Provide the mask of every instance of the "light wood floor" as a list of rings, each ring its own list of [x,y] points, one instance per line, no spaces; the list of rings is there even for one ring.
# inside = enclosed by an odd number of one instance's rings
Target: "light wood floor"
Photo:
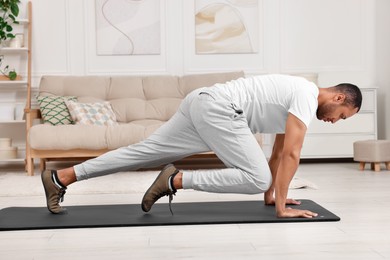
[[[390,259],[390,171],[385,171],[383,165],[380,174],[367,170],[363,172],[358,171],[358,163],[324,163],[320,164],[302,164],[296,176],[312,181],[320,187],[316,190],[310,189],[290,190],[291,198],[312,199],[341,217],[341,222],[315,223],[298,223],[182,226],[111,228],[0,232],[0,260],[31,259],[201,259],[362,259]],[[72,194],[71,187],[66,195],[65,205],[115,203],[139,203],[143,194],[139,192],[130,194]],[[189,191],[184,191],[177,194],[173,202],[194,201],[236,200],[262,199],[260,195],[253,196],[212,194]],[[0,208],[12,206],[43,206],[44,199],[42,195],[25,196],[8,194],[0,197]],[[18,194],[18,183],[15,183],[15,194]],[[89,185],[87,181],[77,185]],[[110,175],[113,181],[116,175]],[[0,189],[2,180],[0,174]]]

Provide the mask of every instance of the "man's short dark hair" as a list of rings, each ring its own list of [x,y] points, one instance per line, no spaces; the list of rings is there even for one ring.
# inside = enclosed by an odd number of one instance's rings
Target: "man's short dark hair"
[[[358,109],[357,112],[360,110],[362,102],[362,94],[359,88],[355,85],[348,83],[342,83],[340,84],[339,84],[334,87],[337,92],[340,92],[346,95],[346,100],[345,98],[344,104],[348,106],[351,106]]]

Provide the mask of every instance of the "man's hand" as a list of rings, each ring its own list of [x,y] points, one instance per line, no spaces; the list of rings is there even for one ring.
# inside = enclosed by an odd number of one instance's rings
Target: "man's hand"
[[[307,210],[303,210],[288,208],[287,208],[282,212],[277,212],[277,217],[282,218],[291,218],[295,217],[310,218],[316,217],[318,214]],[[289,205],[300,205],[301,203],[302,202],[289,198],[287,199],[286,200],[286,204]],[[264,200],[265,205],[275,205],[275,200],[273,197],[269,198],[268,198]]]
[[[292,218],[296,217],[309,218],[317,217],[318,214],[310,211],[308,210],[302,210],[289,208],[285,208],[285,210],[281,212],[277,212],[277,217],[282,218]]]

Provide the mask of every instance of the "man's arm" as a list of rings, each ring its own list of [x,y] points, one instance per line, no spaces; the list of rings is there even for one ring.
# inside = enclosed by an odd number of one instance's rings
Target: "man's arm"
[[[302,210],[286,208],[287,197],[289,185],[298,167],[300,158],[300,154],[306,132],[306,125],[293,114],[289,113],[287,120],[283,147],[280,158],[280,162],[277,168],[276,178],[273,182],[275,193],[275,199],[276,213],[278,217],[303,217],[310,218],[316,216],[317,214],[307,210]]]
[[[264,193],[264,201],[266,205],[273,205],[275,204],[274,193],[275,187],[275,183],[278,167],[280,162],[281,156],[283,150],[284,140],[285,135],[283,134],[277,134],[275,138],[275,139],[271,156],[268,163],[269,165],[272,176],[272,184],[268,191]]]
[[[271,156],[268,163],[269,165],[272,176],[272,180],[273,180],[272,184],[268,191],[264,193],[264,201],[266,205],[275,205],[274,190],[275,192],[275,182],[277,174],[277,171],[280,163],[284,145],[284,142],[285,134],[277,134],[275,139]],[[286,203],[287,204],[299,205],[301,203],[300,202],[293,199],[288,199],[287,198]]]

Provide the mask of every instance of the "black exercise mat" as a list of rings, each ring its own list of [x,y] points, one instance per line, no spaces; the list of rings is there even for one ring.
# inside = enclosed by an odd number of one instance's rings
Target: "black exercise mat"
[[[320,214],[315,218],[310,219],[300,218],[277,218],[275,215],[275,210],[273,206],[265,206],[262,201],[244,201],[210,202],[176,203],[172,204],[174,215],[171,215],[168,204],[155,204],[149,213],[144,213],[139,204],[107,205],[81,206],[73,206],[67,207],[69,213],[61,215],[57,215],[49,213],[46,207],[11,207],[0,210],[0,231],[16,230],[50,229],[73,228],[119,227],[134,226],[182,225],[209,224],[260,223],[290,222],[340,221],[340,218],[311,200],[301,200],[301,206],[291,206],[291,207],[310,210]]]

